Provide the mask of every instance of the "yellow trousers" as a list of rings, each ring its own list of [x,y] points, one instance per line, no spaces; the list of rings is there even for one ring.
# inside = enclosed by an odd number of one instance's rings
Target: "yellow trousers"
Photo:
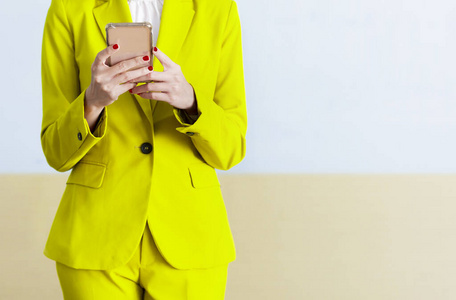
[[[224,299],[226,285],[228,265],[207,269],[178,270],[174,268],[167,263],[160,254],[155,244],[148,225],[146,225],[141,241],[131,260],[126,265],[110,270],[96,270],[74,269],[56,261],[56,268],[63,294],[65,300],[98,300],[107,299],[114,300],[118,299],[127,300],[149,299],[158,300],[219,300]]]

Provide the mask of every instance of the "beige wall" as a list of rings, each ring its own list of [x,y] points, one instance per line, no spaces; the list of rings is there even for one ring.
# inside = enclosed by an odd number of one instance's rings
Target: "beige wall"
[[[331,299],[368,300],[383,299],[456,299],[456,175],[228,175],[220,177],[230,221],[237,247],[238,258],[230,267],[226,298],[230,300],[305,299],[318,300]],[[41,253],[65,184],[66,175],[1,175],[0,180],[0,235],[1,239],[0,258],[0,299],[62,299],[53,263]]]

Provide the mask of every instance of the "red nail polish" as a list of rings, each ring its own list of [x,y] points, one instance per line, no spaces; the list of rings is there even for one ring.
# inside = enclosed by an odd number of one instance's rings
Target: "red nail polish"
[[[114,44],[113,47],[113,49],[117,50],[119,48],[118,44]]]
[[[155,52],[158,51],[157,47],[154,47],[154,50]]]
[[[149,56],[144,56],[143,59],[144,61],[148,61],[149,60]]]
[[[153,71],[153,67],[151,66],[148,67],[149,71]]]

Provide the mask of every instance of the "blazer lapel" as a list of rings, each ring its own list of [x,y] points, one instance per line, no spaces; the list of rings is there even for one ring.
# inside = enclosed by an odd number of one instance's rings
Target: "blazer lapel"
[[[194,14],[193,5],[193,1],[189,0],[164,0],[159,33],[157,43],[157,45],[171,60],[176,61],[193,19]],[[163,67],[159,61],[154,57],[154,70],[163,71]]]
[[[159,33],[157,43],[157,45],[171,60],[176,61],[193,19],[194,13],[192,0],[164,0]],[[105,28],[108,23],[121,23],[132,22],[131,14],[127,0],[109,0],[101,2],[101,4],[93,9],[93,13],[98,25],[100,31],[106,42],[106,33]],[[138,102],[151,123],[153,123],[152,114],[158,101],[145,99],[137,95],[133,95]],[[163,67],[155,56],[153,60],[154,71],[163,72]]]
[[[187,35],[194,16],[193,1],[191,0],[164,0],[164,3],[161,17],[160,28],[157,43],[157,47],[173,61],[176,62],[183,44]],[[163,67],[155,56],[153,60],[154,71],[163,72]],[[152,108],[155,112],[156,101],[153,101],[152,105],[154,106]]]
[[[93,9],[93,13],[98,25],[101,32],[106,42],[106,32],[105,28],[108,23],[128,23],[132,22],[132,20],[127,0],[99,0],[100,5]]]

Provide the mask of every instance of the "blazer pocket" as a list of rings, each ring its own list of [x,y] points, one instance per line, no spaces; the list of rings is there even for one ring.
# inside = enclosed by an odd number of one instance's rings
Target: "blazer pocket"
[[[92,188],[100,188],[103,182],[104,177],[106,169],[106,165],[101,163],[89,162],[84,162],[80,161],[73,169],[67,181],[67,184],[75,184]]]
[[[190,166],[189,169],[192,185],[195,188],[204,188],[220,186],[215,169],[210,166],[204,163],[199,164]]]

